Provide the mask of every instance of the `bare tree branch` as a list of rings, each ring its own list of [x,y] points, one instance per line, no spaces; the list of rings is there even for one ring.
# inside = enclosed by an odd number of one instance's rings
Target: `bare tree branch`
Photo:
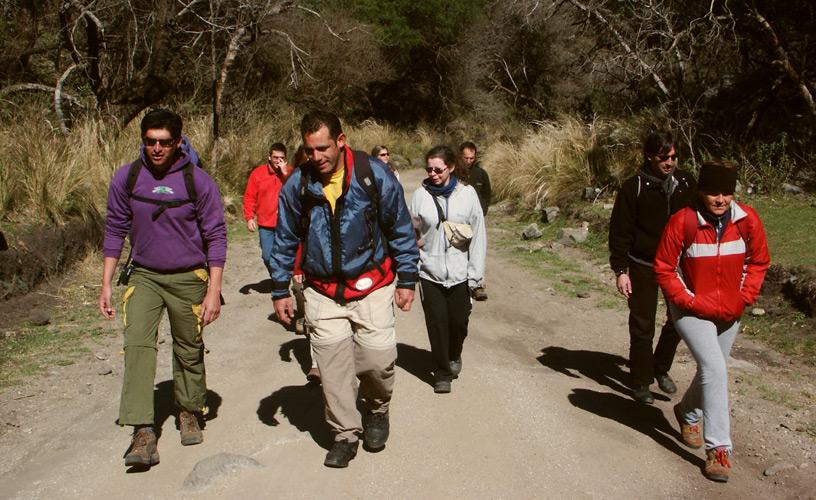
[[[82,67],[74,64],[65,71],[58,81],[54,93],[54,104],[59,123],[60,129],[65,137],[69,136],[70,131],[67,126],[65,117],[62,109],[63,85],[72,72],[76,69]]]
[[[804,81],[794,67],[790,60],[786,51],[773,28],[763,15],[754,7],[751,11],[755,18],[769,35],[772,41],[774,50],[778,59],[776,62],[792,82],[798,87],[800,95],[804,99],[812,119],[816,119],[816,103],[812,94]]]
[[[46,92],[52,94],[56,92],[56,87],[49,86],[35,83],[26,83],[24,84],[19,84],[13,85],[0,89],[0,95],[8,95],[14,93],[26,91],[31,91]],[[84,107],[77,97],[71,94],[62,91],[62,97],[73,105]]]

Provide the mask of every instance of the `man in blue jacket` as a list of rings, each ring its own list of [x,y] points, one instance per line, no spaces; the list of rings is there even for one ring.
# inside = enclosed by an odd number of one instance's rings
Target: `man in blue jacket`
[[[273,296],[277,316],[288,324],[295,314],[288,286],[296,263],[298,248],[302,243],[301,268],[305,275],[305,319],[321,374],[327,420],[335,433],[335,444],[323,463],[330,467],[345,467],[356,454],[363,427],[362,418],[356,406],[358,391],[368,406],[369,416],[363,437],[367,450],[376,452],[384,448],[389,432],[389,409],[395,373],[396,347],[394,303],[404,311],[410,311],[418,278],[418,247],[401,185],[386,165],[364,153],[349,148],[337,117],[329,112],[313,111],[304,117],[301,124],[301,134],[309,162],[293,173],[281,193],[272,260]]]

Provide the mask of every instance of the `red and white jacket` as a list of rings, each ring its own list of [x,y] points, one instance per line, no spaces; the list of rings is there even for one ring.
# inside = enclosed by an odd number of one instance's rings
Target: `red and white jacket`
[[[654,263],[657,281],[668,300],[699,317],[711,320],[731,321],[740,317],[745,307],[751,305],[757,300],[770,260],[766,237],[761,220],[753,208],[731,201],[731,216],[721,241],[717,242],[716,228],[696,212],[697,229],[692,242],[684,252],[685,227],[687,212],[694,208],[685,208],[672,216],[662,236]],[[747,218],[742,224],[745,240],[736,223]]]

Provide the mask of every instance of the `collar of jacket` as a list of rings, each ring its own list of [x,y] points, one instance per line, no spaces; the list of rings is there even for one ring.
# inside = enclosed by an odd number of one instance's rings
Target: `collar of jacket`
[[[748,215],[746,211],[734,200],[732,200],[730,208],[731,214],[730,220],[735,223],[740,220],[744,218]],[[697,210],[698,226],[713,225],[702,215],[701,210]]]

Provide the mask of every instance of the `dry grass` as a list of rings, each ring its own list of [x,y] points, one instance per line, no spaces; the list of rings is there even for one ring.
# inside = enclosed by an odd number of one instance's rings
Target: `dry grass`
[[[524,206],[529,208],[546,204],[559,204],[580,194],[585,187],[615,187],[639,164],[639,137],[635,131],[619,122],[597,119],[587,123],[572,117],[563,117],[556,121],[536,123],[537,128],[528,133],[520,142],[500,141],[491,145],[483,155],[483,164],[491,176],[491,182],[496,198],[517,200]]]

